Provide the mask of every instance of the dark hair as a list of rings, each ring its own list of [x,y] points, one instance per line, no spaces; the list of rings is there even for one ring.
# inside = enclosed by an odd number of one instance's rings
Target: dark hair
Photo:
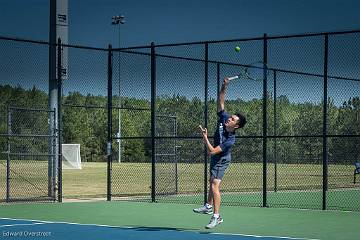
[[[246,117],[243,115],[239,113],[238,113],[234,115],[238,116],[239,120],[238,121],[239,128],[243,128],[247,122]]]

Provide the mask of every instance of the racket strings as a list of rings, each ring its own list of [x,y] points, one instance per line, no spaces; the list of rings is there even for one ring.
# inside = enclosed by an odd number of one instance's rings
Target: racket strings
[[[247,78],[255,80],[261,80],[266,76],[268,75],[270,70],[269,69],[267,65],[261,62],[257,62],[257,63],[252,64],[245,69],[245,74]]]

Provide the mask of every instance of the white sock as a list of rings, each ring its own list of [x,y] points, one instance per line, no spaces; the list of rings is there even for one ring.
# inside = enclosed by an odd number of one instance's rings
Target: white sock
[[[211,205],[207,203],[206,202],[205,207],[208,209],[212,208],[212,205]]]
[[[220,216],[220,214],[213,214],[214,219],[215,218],[219,218]]]

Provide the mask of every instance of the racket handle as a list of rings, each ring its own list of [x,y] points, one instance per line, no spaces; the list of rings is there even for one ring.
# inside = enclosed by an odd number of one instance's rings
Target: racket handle
[[[229,77],[228,79],[229,81],[239,78],[239,76],[232,76],[234,77]]]

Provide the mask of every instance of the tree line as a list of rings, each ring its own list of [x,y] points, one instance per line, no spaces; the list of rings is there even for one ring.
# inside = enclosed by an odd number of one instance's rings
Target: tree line
[[[268,134],[267,150],[269,162],[298,163],[306,163],[321,164],[323,148],[323,102],[306,102],[298,103],[292,102],[285,96],[279,96],[275,101],[269,93],[267,108],[267,136]],[[204,101],[197,97],[190,99],[182,95],[165,96],[157,96],[156,103],[156,154],[158,162],[203,162],[204,150],[198,128],[199,123],[204,125]],[[62,135],[64,143],[81,143],[81,153],[83,161],[106,161],[107,117],[107,96],[84,95],[78,92],[71,92],[62,99]],[[151,162],[151,118],[150,103],[148,99],[138,99],[129,97],[113,98],[113,137],[118,131],[119,111],[121,120],[121,139],[122,162]],[[360,160],[360,98],[356,96],[349,99],[340,106],[336,106],[330,97],[328,101],[327,124],[329,162],[336,164],[349,164]],[[244,162],[262,162],[263,104],[261,99],[254,99],[246,101],[239,99],[225,101],[225,109],[230,113],[240,112],[246,115],[249,123],[242,129],[237,131],[237,142],[233,150],[233,161]],[[22,88],[5,85],[0,87],[0,133],[8,133],[8,106],[14,106],[26,108],[48,108],[48,97],[47,93],[35,88],[27,90]],[[12,116],[12,133],[34,133],[49,130],[48,114],[44,112],[41,117],[28,111],[20,111]],[[31,144],[24,139],[18,140],[12,139],[12,149],[30,152],[46,152],[49,142],[32,140]],[[209,99],[208,104],[208,124],[209,136],[215,131],[216,121],[216,99]],[[114,138],[113,145],[114,160],[118,160],[118,142]],[[7,149],[7,137],[0,137],[0,146],[2,151]],[[349,137],[338,137],[334,135],[346,135]]]

